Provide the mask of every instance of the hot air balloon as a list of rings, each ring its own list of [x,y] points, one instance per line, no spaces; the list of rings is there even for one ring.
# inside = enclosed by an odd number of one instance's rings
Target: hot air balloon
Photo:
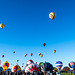
[[[70,68],[68,67],[64,67],[63,70],[64,71],[68,72],[69,70],[70,72]]]
[[[61,61],[57,61],[56,63],[56,67],[60,70],[62,68],[63,64]]]
[[[52,51],[55,53],[56,53],[56,50]]]
[[[4,55],[1,56],[4,57]]]
[[[25,67],[25,72],[27,73],[28,72],[33,73],[34,72],[38,72],[40,70],[38,65],[36,64],[32,64],[34,63],[30,64],[29,65]]]
[[[40,65],[41,69],[42,72],[51,71],[54,69],[52,64],[51,64],[47,62],[44,62]]]
[[[19,60],[16,61],[19,62]]]
[[[55,12],[51,12],[49,15],[49,18],[53,20],[56,16],[56,13]]]
[[[3,66],[4,71],[6,71],[7,70],[9,66],[9,62],[7,61],[5,61],[2,66]]]
[[[41,54],[40,57],[43,57],[43,54]]]
[[[35,62],[32,61],[34,60],[29,59],[31,60],[28,60],[26,65],[28,65]]]
[[[26,57],[28,55],[26,54],[23,56]]]
[[[15,51],[12,52],[15,53]]]
[[[46,43],[43,43],[43,46],[46,46]]]
[[[56,64],[57,69],[58,67],[59,74],[61,69],[62,68],[63,64],[61,61],[57,61]]]
[[[41,55],[41,53],[38,54]]]
[[[3,24],[4,23],[0,24],[1,29],[2,29],[6,26]]]
[[[31,57],[33,54],[34,53],[30,53]]]
[[[69,67],[74,69],[73,70],[75,69],[75,61],[74,63],[73,61],[69,63]]]
[[[39,65],[40,66],[43,62],[40,62]]]
[[[23,66],[22,65],[22,67],[23,67]]]
[[[21,69],[19,65],[16,65],[12,67],[11,71],[13,72],[17,72],[18,70],[21,71]]]

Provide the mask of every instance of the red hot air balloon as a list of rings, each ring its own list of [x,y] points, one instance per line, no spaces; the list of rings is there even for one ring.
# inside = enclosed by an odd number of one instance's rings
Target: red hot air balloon
[[[4,57],[4,55],[1,56]]]
[[[43,43],[43,46],[46,46],[46,43]]]
[[[38,54],[41,55],[41,53]]]
[[[30,53],[31,57],[33,54],[34,53]]]

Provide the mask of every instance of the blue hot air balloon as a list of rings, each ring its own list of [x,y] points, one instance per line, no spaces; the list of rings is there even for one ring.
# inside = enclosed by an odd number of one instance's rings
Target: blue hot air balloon
[[[55,63],[57,68],[60,70],[61,70],[61,69],[63,65],[64,64],[60,61],[58,61]]]

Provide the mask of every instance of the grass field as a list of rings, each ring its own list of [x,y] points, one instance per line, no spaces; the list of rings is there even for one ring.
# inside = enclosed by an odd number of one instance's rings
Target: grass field
[[[70,73],[60,73],[63,75],[71,75]],[[73,75],[75,74],[72,73],[72,75]]]

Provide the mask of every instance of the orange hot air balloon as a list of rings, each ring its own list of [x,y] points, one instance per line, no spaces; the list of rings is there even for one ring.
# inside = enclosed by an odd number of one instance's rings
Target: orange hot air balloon
[[[31,57],[33,54],[34,53],[30,53]]]
[[[6,26],[3,24],[4,23],[0,24],[1,29],[2,29]]]
[[[43,57],[43,54],[41,54],[40,57]]]

